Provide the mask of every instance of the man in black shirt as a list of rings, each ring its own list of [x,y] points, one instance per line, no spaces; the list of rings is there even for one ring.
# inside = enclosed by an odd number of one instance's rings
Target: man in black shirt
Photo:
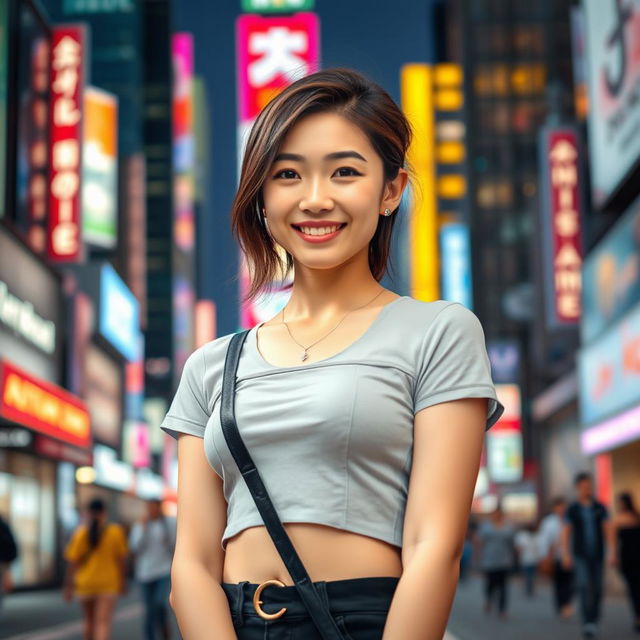
[[[566,511],[562,539],[563,566],[567,569],[573,567],[576,586],[579,595],[584,638],[596,638],[602,595],[603,573],[606,546],[612,550],[611,540],[612,532],[606,507],[594,498],[592,477],[587,473],[580,473],[575,477],[576,500],[569,505]]]

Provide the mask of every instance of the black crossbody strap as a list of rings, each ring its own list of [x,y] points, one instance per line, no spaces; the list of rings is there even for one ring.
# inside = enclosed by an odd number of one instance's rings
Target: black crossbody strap
[[[324,640],[343,640],[343,637],[329,610],[318,594],[279,517],[256,467],[239,433],[236,423],[234,405],[237,368],[243,343],[247,337],[248,331],[235,334],[232,338],[227,351],[224,367],[221,398],[221,422],[222,430],[228,446],[238,466],[276,548],[282,559],[314,623]]]

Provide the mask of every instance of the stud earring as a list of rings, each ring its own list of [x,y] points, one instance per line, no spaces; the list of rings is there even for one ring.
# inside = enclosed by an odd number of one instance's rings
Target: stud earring
[[[386,217],[390,216],[392,213],[392,212],[389,208],[385,208],[383,215]]]

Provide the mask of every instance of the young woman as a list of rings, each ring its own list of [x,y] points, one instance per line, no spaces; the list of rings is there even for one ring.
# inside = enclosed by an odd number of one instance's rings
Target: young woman
[[[315,73],[290,85],[263,109],[249,135],[232,214],[233,228],[252,270],[252,297],[280,273],[279,245],[286,254],[283,270],[295,269],[291,297],[280,313],[251,330],[240,355],[235,400],[237,425],[289,537],[345,639],[441,640],[451,607],[485,429],[502,414],[492,383],[482,328],[474,315],[462,306],[443,301],[423,302],[393,293],[379,284],[387,266],[392,230],[407,180],[405,157],[411,134],[403,114],[383,89],[351,70],[333,69]],[[289,574],[266,529],[221,432],[220,399],[224,360],[231,336],[224,336],[195,351],[186,363],[180,385],[162,427],[179,440],[178,533],[172,572],[171,602],[185,640],[281,638],[320,639]]]
[[[616,564],[626,583],[629,600],[634,618],[634,628],[636,632],[640,632],[640,512],[636,509],[632,495],[628,492],[622,492],[618,494],[616,502],[617,512],[613,520],[614,542],[614,549],[612,555]]]
[[[64,600],[70,601],[74,593],[83,608],[84,620],[84,640],[110,640],[112,621],[115,606],[118,596],[126,593],[126,562],[128,550],[124,530],[120,525],[108,522],[106,506],[102,499],[96,497],[88,505],[88,524],[78,526],[65,550],[65,559],[69,562],[64,587]]]

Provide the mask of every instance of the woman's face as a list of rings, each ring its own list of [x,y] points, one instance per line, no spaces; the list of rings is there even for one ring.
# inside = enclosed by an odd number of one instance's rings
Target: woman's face
[[[398,206],[406,180],[406,171],[402,170],[395,180],[385,184],[382,159],[373,148],[364,131],[336,113],[319,113],[307,116],[295,125],[286,137],[268,174],[263,189],[265,212],[269,230],[274,239],[292,255],[296,263],[314,269],[329,269],[337,267],[363,253],[368,260],[368,246],[377,228],[380,214],[386,208],[393,210]]]

